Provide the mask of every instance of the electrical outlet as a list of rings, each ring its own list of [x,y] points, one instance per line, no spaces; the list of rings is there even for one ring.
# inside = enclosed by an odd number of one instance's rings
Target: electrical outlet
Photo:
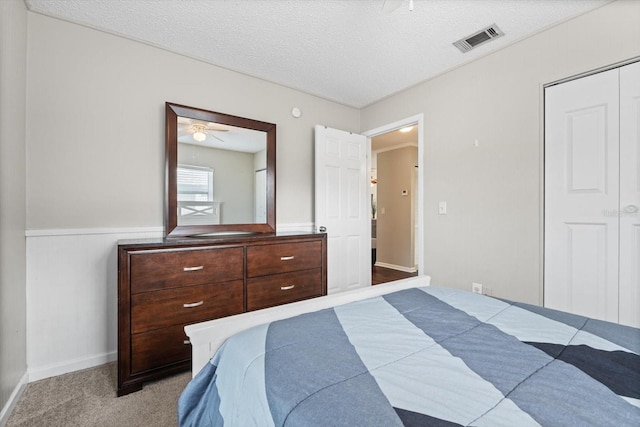
[[[474,293],[483,294],[483,285],[478,283],[472,283],[472,292]]]

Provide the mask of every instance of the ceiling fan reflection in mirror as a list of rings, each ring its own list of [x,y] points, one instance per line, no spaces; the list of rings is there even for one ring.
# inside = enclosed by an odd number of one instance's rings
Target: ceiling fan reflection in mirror
[[[266,133],[262,131],[230,125],[224,123],[212,122],[202,119],[191,118],[182,116],[177,116],[177,139],[179,143],[202,147],[237,151],[249,153],[256,153],[265,150],[266,146]]]
[[[226,126],[221,124],[208,122],[199,121],[184,117],[178,117],[178,134],[179,138],[189,134],[196,142],[204,142],[207,138],[209,136],[222,142],[226,142],[222,138],[215,134],[218,133],[228,132],[229,128]]]

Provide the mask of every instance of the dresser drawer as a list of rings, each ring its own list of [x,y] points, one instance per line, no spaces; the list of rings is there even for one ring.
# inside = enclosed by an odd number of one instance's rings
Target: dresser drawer
[[[248,279],[247,284],[247,310],[254,310],[273,306],[322,295],[321,276],[321,268],[284,273]]]
[[[242,247],[229,248],[157,252],[151,253],[132,253],[130,257],[131,275],[131,294],[164,289],[234,280],[243,278],[244,252]]]
[[[140,334],[133,335],[131,341],[131,350],[134,357],[131,358],[131,372],[136,373],[143,372],[155,368],[182,361],[191,359],[191,346],[184,331],[184,324],[174,326]]]
[[[253,277],[299,270],[317,268],[321,267],[322,257],[322,245],[320,241],[312,241],[310,242],[288,243],[251,246],[247,248],[247,273],[248,277]]]
[[[131,298],[131,330],[133,334],[184,323],[194,323],[230,315],[241,313],[244,307],[243,296],[243,280],[224,282],[135,294]]]

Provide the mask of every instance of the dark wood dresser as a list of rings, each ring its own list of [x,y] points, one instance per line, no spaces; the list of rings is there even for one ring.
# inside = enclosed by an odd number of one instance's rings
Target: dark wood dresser
[[[327,295],[326,259],[327,249],[326,234],[314,233],[281,233],[273,235],[229,236],[209,238],[125,240],[118,243],[118,396],[141,390],[143,382],[190,369],[191,347],[183,329],[185,325],[310,298]]]

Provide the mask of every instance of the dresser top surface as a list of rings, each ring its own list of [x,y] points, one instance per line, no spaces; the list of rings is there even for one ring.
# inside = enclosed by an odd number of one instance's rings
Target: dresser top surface
[[[301,238],[302,239],[325,238],[327,233],[305,232],[278,232],[276,233],[233,233],[187,237],[165,238],[126,239],[117,241],[118,247],[129,247],[133,248],[150,247],[166,247],[189,246],[200,246],[230,244],[239,244],[252,243],[262,241],[266,241]]]

